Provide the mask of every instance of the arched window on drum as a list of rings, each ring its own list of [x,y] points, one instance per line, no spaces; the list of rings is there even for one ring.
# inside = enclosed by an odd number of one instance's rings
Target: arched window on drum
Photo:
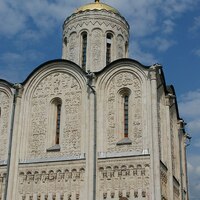
[[[106,65],[108,65],[112,60],[112,45],[113,35],[110,33],[108,33],[106,37]]]
[[[83,32],[81,35],[82,41],[82,45],[81,60],[81,65],[83,70],[86,70],[86,66],[87,56],[87,39],[88,35],[87,37],[87,32]]]

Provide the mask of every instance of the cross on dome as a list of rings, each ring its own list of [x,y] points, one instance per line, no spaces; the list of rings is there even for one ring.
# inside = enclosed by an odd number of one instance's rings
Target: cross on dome
[[[100,2],[100,0],[95,0],[95,2]]]

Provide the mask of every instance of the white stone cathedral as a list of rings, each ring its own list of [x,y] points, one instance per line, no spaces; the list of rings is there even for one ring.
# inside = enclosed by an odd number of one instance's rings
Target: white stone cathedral
[[[66,19],[63,26],[63,46],[62,59],[49,61],[36,68],[23,83],[13,84],[0,79],[0,200],[189,200],[188,195],[186,161],[186,141],[189,137],[186,133],[184,128],[185,124],[179,115],[175,93],[173,86],[167,86],[161,65],[144,66],[135,60],[128,58],[129,34],[129,24],[117,9],[96,0],[95,2],[82,6]]]

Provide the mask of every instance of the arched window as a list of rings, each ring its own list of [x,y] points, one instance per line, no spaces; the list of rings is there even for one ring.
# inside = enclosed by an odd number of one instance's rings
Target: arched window
[[[127,59],[128,56],[128,42],[126,42],[125,45],[125,55]]]
[[[108,33],[106,39],[106,64],[108,65],[111,61],[111,55],[112,51],[111,53],[112,49],[112,41],[113,35],[110,33]]]
[[[87,55],[87,34],[88,33],[84,32],[82,34],[82,67],[85,71],[86,67]]]
[[[59,102],[56,106],[56,122],[55,120],[56,124],[56,133],[55,144],[59,144],[60,142],[60,127],[61,113],[61,103]]]
[[[124,137],[128,137],[129,123],[129,95],[126,94],[123,98],[124,102]]]
[[[119,145],[123,145],[132,144],[132,142],[129,138],[130,126],[130,106],[131,94],[131,90],[128,88],[123,88],[119,91],[118,96],[119,94],[118,106],[119,110],[118,111],[118,120],[120,137],[119,139],[122,139],[116,144]]]
[[[51,147],[46,150],[49,151],[55,151],[60,150],[60,140],[61,126],[62,108],[62,101],[59,97],[52,99],[51,103],[50,101],[49,119],[49,131],[48,138],[49,141],[47,145]]]

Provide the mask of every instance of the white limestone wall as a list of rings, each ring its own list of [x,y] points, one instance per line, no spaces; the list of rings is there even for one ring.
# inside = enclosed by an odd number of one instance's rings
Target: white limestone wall
[[[128,56],[129,31],[129,27],[127,23],[124,18],[111,12],[108,12],[104,10],[98,11],[90,11],[74,14],[68,18],[66,20],[63,27],[63,47],[62,58],[72,61],[81,66],[82,44],[81,34],[86,31],[88,35],[87,44],[87,52],[86,71],[89,70],[93,72],[98,71],[102,69],[106,66],[106,37],[107,33],[111,33],[113,35],[111,47],[111,62],[118,59],[123,58],[127,58]]]
[[[9,145],[10,136],[11,120],[12,111],[13,105],[12,106],[13,99],[13,95],[11,87],[6,83],[4,81],[0,81],[0,199],[3,199],[5,190],[6,179],[7,175],[7,169]]]
[[[46,200],[65,200],[72,199],[70,200],[84,199],[86,196],[86,178],[87,178],[85,170],[85,161],[83,160],[78,162],[77,161],[65,162],[52,163],[48,165],[44,164],[46,163],[40,164],[27,164],[29,165],[21,164],[19,167],[18,191],[18,199],[30,199],[36,200],[41,199]]]
[[[126,197],[128,199],[134,199],[132,200],[138,199],[145,200],[150,199],[150,160],[149,156],[144,156],[134,157],[126,157],[103,159],[98,159],[97,186],[97,199],[100,200],[106,199],[107,200],[118,200],[122,197]]]
[[[21,95],[17,99],[17,113],[15,117],[14,136],[15,134],[12,151],[11,175],[9,179],[8,192],[7,199],[42,199],[55,200],[70,199],[74,200],[87,198],[87,183],[83,177],[89,177],[88,166],[85,155],[87,151],[88,142],[86,129],[90,130],[85,120],[86,110],[88,107],[86,100],[87,96],[87,88],[85,79],[80,68],[73,69],[74,65],[68,62],[59,63],[53,62],[41,68],[29,79],[23,87]],[[56,145],[52,143],[52,138],[55,142],[55,132],[51,130],[52,124],[50,119],[53,114],[51,111],[51,100],[59,97],[62,101],[60,129],[60,144]],[[56,147],[52,151],[51,147]]]
[[[2,82],[0,82],[0,132],[1,136],[0,141],[0,164],[6,163],[8,154],[9,139],[10,129],[12,105],[13,97],[12,92],[9,86],[6,84]]]
[[[136,155],[141,154],[144,152],[148,153],[150,137],[148,130],[149,121],[148,114],[149,114],[148,109],[150,109],[148,100],[150,94],[148,90],[148,71],[142,70],[140,66],[127,61],[128,62],[119,63],[115,65],[105,73],[100,76],[97,83],[98,111],[98,152],[101,152],[103,156],[103,154],[126,153],[128,152]],[[123,112],[124,114],[123,105],[121,99],[123,95],[128,89],[129,94],[129,127],[128,138],[132,144],[126,144],[118,145],[118,141],[119,142],[124,139],[124,119]]]
[[[23,147],[20,151],[20,160],[25,161],[29,160],[38,161],[42,158],[47,160],[52,158],[56,159],[79,158],[84,157],[85,149],[85,145],[84,140],[86,127],[84,121],[87,107],[86,102],[86,84],[84,79],[80,72],[71,69],[72,66],[66,66],[66,64],[58,64],[54,63],[47,66],[39,72],[25,85],[22,98],[22,104],[23,104],[21,117],[21,125],[22,123],[21,134],[22,138],[21,143]],[[61,108],[60,139],[59,148],[51,151],[51,148],[56,147],[55,138],[55,130],[53,129],[51,117],[54,115],[51,108],[53,100],[58,98],[61,100],[62,104]]]

